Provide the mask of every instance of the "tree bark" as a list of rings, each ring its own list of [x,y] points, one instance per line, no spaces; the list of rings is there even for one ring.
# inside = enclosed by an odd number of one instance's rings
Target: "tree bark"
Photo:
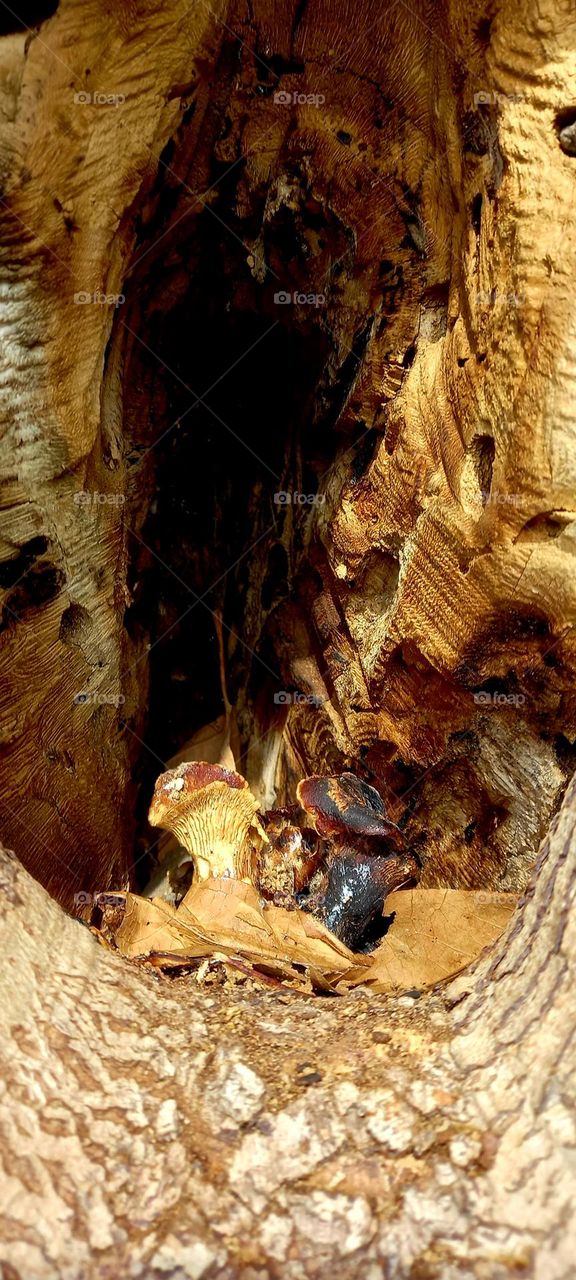
[[[559,138],[575,117],[574,18],[567,3],[367,5],[227,0],[206,4],[47,2],[41,27],[1,34],[2,506],[0,516],[2,798],[3,874],[3,1097],[2,1280],[153,1277],[498,1279],[510,1273],[562,1280],[574,1269],[573,927],[576,785],[553,820],[574,764],[574,255],[574,157]],[[301,774],[349,767],[379,789],[423,861],[423,884],[528,889],[511,927],[490,954],[446,988],[421,996],[304,999],[244,985],[202,988],[193,977],[165,978],[121,961],[56,903],[134,880],[133,858],[152,843],[143,821],[154,777],[192,733],[223,710],[213,614],[221,614],[240,768],[267,805],[289,799]]]
[[[424,1277],[428,1280],[517,1276],[564,1280],[572,1274],[576,1238],[574,1222],[574,1113],[573,906],[576,878],[576,785],[572,783],[516,918],[494,950],[446,988],[420,997],[371,997],[359,991],[343,1000],[312,999],[247,988],[200,988],[194,976],[171,980],[130,965],[98,945],[91,932],[63,911],[9,854],[2,859],[4,994],[0,1007],[3,1080],[1,1226],[3,1274],[11,1280],[123,1277],[284,1277]]]
[[[539,843],[573,766],[574,710],[573,580],[574,452],[571,441],[573,159],[560,148],[557,126],[572,102],[572,20],[556,6],[427,6],[359,11],[349,39],[346,12],[323,5],[258,5],[141,7],[64,0],[39,30],[3,37],[5,187],[3,201],[5,483],[3,517],[3,831],[26,865],[68,905],[73,893],[127,882],[135,832],[157,771],[190,734],[222,709],[211,612],[222,610],[243,769],[266,803],[287,800],[302,772],[352,766],[378,787],[425,858],[425,883],[514,888],[524,885]],[[274,303],[279,288],[324,301],[295,306]]]

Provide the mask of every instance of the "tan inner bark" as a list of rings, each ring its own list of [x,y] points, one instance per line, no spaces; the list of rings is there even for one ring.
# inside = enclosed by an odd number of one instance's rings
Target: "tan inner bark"
[[[569,1276],[573,1246],[573,786],[535,865],[533,860],[573,769],[574,707],[573,187],[576,161],[558,143],[576,101],[573,14],[563,3],[340,6],[325,3],[106,6],[101,0],[64,0],[38,31],[1,35],[3,360],[2,643],[2,835],[20,862],[4,861],[4,973],[14,975],[0,1009],[5,1028],[0,1044],[14,1101],[2,1110],[7,1154],[2,1262],[8,1277],[164,1275],[338,1277]],[[111,957],[54,902],[127,881],[151,779],[188,732],[218,711],[211,631],[178,623],[174,658],[157,670],[147,647],[214,582],[218,547],[231,577],[209,596],[233,634],[227,658],[245,772],[265,802],[291,794],[301,773],[349,765],[379,787],[425,859],[426,883],[529,888],[513,924],[493,952],[451,986],[409,1006],[394,998],[288,1005],[267,994],[197,990],[193,979],[167,983]],[[276,328],[261,340],[263,389],[239,372],[209,400],[201,365],[211,335],[231,360],[245,336],[260,338],[263,318]],[[221,415],[237,395],[243,410],[241,437],[273,466],[273,478],[224,456]],[[216,462],[223,480],[202,538],[195,514],[177,515],[187,487],[205,503]],[[188,645],[196,646],[183,722],[166,690]],[[325,502],[273,511],[275,486],[324,496]],[[210,405],[173,433],[174,459],[161,435],[201,395]],[[327,296],[319,305],[274,303],[273,293],[284,287]],[[273,102],[275,91],[316,96],[316,101]],[[322,701],[277,703],[282,689]],[[162,561],[188,586],[168,589]],[[265,414],[275,389],[280,431]],[[215,291],[201,306],[212,266]],[[181,322],[191,320],[189,358]],[[230,571],[235,537],[242,563]]]

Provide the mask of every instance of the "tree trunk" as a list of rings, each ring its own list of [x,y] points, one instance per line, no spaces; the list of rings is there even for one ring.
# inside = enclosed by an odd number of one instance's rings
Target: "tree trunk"
[[[216,986],[209,994],[191,977],[168,981],[129,965],[99,946],[87,928],[67,916],[8,854],[2,862],[5,995],[0,1006],[2,1077],[11,1087],[3,1105],[2,1258],[6,1280],[63,1277],[239,1277],[438,1278],[529,1276],[549,1280],[571,1277],[576,1239],[573,1209],[574,1118],[573,907],[576,866],[576,786],[572,783],[552,834],[543,846],[535,876],[513,924],[492,952],[445,990],[422,997],[370,997],[360,991],[343,1001]]]
[[[0,569],[2,596],[2,834],[20,862],[6,862],[7,972],[18,971],[3,1008],[14,1101],[7,1112],[4,1277],[64,1276],[411,1276],[569,1275],[572,1111],[567,1092],[570,1073],[574,787],[535,870],[535,855],[575,766],[573,332],[575,19],[559,0],[385,5],[219,0],[214,4],[45,0],[25,20],[2,18],[1,234],[3,432]],[[206,994],[192,979],[158,979],[110,955],[54,902],[137,881],[155,846],[145,816],[155,775],[223,706],[215,614],[221,616],[238,765],[266,806],[291,799],[301,774],[350,768],[379,790],[422,861],[424,885],[529,890],[515,922],[492,954],[457,982],[412,1004],[364,995],[308,1003],[241,987]]]

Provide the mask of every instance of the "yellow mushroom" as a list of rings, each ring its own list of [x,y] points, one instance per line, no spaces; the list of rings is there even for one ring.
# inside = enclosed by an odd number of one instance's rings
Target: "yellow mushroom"
[[[199,762],[181,764],[158,777],[149,813],[150,825],[171,831],[183,847],[189,852],[194,864],[195,876],[200,880],[216,877],[230,877],[258,884],[262,850],[268,840],[257,816],[258,803],[245,780],[238,774],[219,765]]]

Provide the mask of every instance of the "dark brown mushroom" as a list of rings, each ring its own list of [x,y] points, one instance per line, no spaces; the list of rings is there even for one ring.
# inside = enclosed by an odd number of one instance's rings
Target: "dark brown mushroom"
[[[232,770],[205,762],[185,762],[158,777],[149,816],[150,824],[171,830],[191,855],[197,879],[228,876],[253,882],[263,896],[285,905],[296,905],[298,895],[312,887],[307,906],[346,944],[354,947],[362,940],[371,921],[381,911],[387,894],[418,875],[417,863],[406,847],[402,831],[386,818],[384,804],[376,791],[349,773],[334,777],[312,777],[302,780],[297,789],[299,805],[258,816],[258,804],[244,779]]]
[[[319,913],[324,924],[343,942],[352,949],[356,949],[365,940],[367,932],[375,919],[383,914],[385,900],[388,894],[419,878],[419,869],[415,858],[410,854],[383,856],[371,856],[350,851],[335,856],[328,869],[326,888],[319,904]]]
[[[297,789],[298,798],[326,847],[326,875],[320,892],[310,899],[309,907],[344,943],[353,948],[361,944],[372,921],[382,913],[386,894],[419,877],[418,863],[407,847],[403,831],[387,818],[384,803],[376,790],[348,772],[334,777],[313,776],[300,782]]]
[[[386,849],[406,850],[406,841],[400,828],[386,817],[384,802],[377,791],[349,772],[337,776],[325,777],[314,775],[301,781],[297,788],[297,796],[319,835],[335,841],[342,839],[355,845],[359,839],[366,843],[366,852],[382,853]]]
[[[263,818],[267,842],[260,869],[259,888],[264,896],[287,905],[290,898],[295,906],[294,897],[307,886],[320,864],[321,854],[318,838],[314,830],[301,829],[297,821],[301,809],[297,805],[268,811]]]

